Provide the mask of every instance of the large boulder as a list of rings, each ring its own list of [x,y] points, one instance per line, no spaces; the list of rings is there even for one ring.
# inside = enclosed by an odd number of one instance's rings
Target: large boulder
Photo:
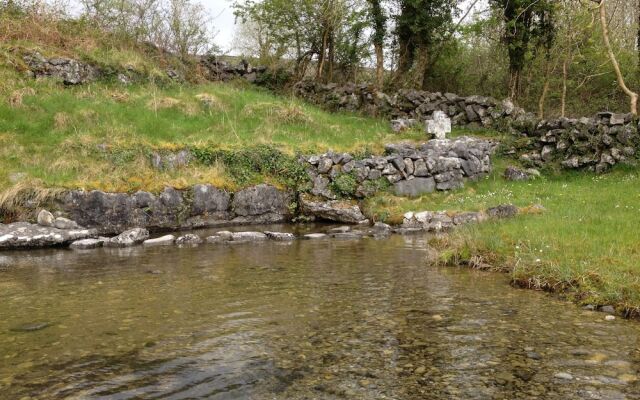
[[[231,196],[226,191],[218,189],[210,185],[195,185],[192,189],[192,196],[191,215],[195,216],[198,215],[222,213],[226,213],[229,209]]]
[[[59,246],[66,245],[77,240],[96,237],[98,233],[94,230],[84,229],[74,229],[64,230],[53,227],[47,227],[23,222],[10,224],[0,224],[0,249],[33,248]]]
[[[273,186],[265,184],[262,184],[239,191],[234,195],[232,203],[232,210],[237,216],[233,221],[237,223],[269,223],[282,222],[290,219],[291,215],[290,204],[291,206],[291,196],[287,193],[279,190]]]
[[[315,199],[309,196],[302,195],[300,204],[303,214],[322,220],[334,221],[336,222],[356,224],[368,221],[355,202],[343,200],[336,200],[324,201]]]

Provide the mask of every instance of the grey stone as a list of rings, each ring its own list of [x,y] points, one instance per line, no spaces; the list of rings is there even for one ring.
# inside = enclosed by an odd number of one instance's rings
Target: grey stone
[[[144,246],[156,246],[171,245],[175,243],[176,237],[173,235],[169,234],[169,235],[162,236],[157,238],[149,239],[145,240],[143,243]]]
[[[179,237],[175,240],[175,244],[178,245],[198,245],[202,243],[203,241],[198,235],[194,234],[186,234],[184,235]]]
[[[360,223],[366,220],[366,218],[362,213],[358,205],[352,202],[339,200],[323,201],[319,201],[304,195],[300,196],[301,204],[301,209],[303,214],[315,217],[324,220],[346,223]]]
[[[77,223],[76,222],[66,218],[62,217],[56,217],[54,221],[54,227],[61,229],[67,230],[68,229],[78,229],[79,227]]]
[[[530,178],[529,174],[526,172],[518,168],[513,166],[508,166],[505,170],[503,174],[504,178],[509,181],[522,181],[529,180]]]
[[[423,194],[428,193],[435,191],[436,185],[435,179],[431,177],[429,178],[416,178],[409,180],[404,180],[397,182],[394,186],[394,190],[395,194],[399,196],[416,197]]]
[[[83,239],[75,241],[68,246],[72,249],[77,250],[95,249],[103,246],[105,239],[103,238],[94,239],[90,238],[88,239]]]
[[[425,161],[421,159],[419,159],[414,162],[414,167],[415,167],[413,175],[417,177],[423,177],[430,176],[430,174]]]
[[[291,241],[296,239],[295,235],[291,233],[279,232],[265,231],[264,233],[270,240],[279,241]]]
[[[258,216],[264,214],[275,214],[275,218],[281,221],[287,220],[291,213],[289,208],[290,200],[290,196],[271,185],[262,184],[245,189],[238,192],[234,195],[232,203],[232,208],[235,213],[240,216]]]
[[[497,218],[507,218],[515,216],[519,213],[519,209],[515,206],[510,204],[501,205],[487,209],[487,213],[490,217]]]
[[[37,217],[37,221],[38,225],[48,227],[53,227],[54,225],[55,218],[54,218],[53,214],[48,211],[43,209],[38,213]]]
[[[329,157],[324,157],[322,158],[321,158],[318,164],[318,171],[320,174],[324,174],[328,173],[331,169],[333,165],[333,160]]]
[[[262,241],[267,239],[267,235],[261,232],[233,232],[232,235],[232,241],[237,242]]]
[[[109,239],[105,241],[104,246],[107,247],[130,247],[139,244],[143,242],[149,238],[149,233],[147,229],[141,228],[134,228],[124,232],[117,236]]]
[[[46,227],[25,222],[18,222],[10,224],[0,224],[0,249],[8,249],[31,248],[48,247],[66,245],[78,240],[96,237],[98,233],[94,230],[85,229],[67,230],[63,230],[52,227]]]
[[[609,314],[615,314],[616,312],[615,308],[614,307],[609,305],[605,305],[605,306],[600,307],[600,311]]]
[[[414,163],[412,159],[410,158],[406,158],[403,160],[404,166],[406,168],[404,168],[407,175],[413,175],[414,173]]]
[[[369,171],[369,173],[367,179],[372,180],[376,180],[381,178],[382,177],[382,173],[381,171],[376,169],[373,169]]]
[[[218,214],[223,212],[224,216],[229,209],[231,197],[229,193],[209,185],[205,185],[199,184],[192,187],[192,194],[191,215]]]

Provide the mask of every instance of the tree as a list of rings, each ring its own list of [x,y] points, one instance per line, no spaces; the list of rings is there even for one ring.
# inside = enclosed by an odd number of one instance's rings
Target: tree
[[[457,11],[455,0],[400,0],[400,13],[396,17],[396,33],[398,45],[398,65],[396,80],[406,79],[410,69],[414,69],[420,87],[426,89],[427,78],[429,73],[429,56],[435,48],[445,40],[448,29],[452,24],[453,16]],[[415,80],[409,78],[410,82]]]
[[[503,39],[506,45],[509,59],[509,88],[510,98],[516,99],[520,91],[521,74],[527,61],[527,56],[533,47],[544,45],[549,47],[549,43],[554,37],[553,15],[555,3],[551,0],[490,0],[491,5],[502,14],[504,26]]]
[[[625,94],[629,97],[630,105],[630,111],[633,115],[637,115],[637,110],[638,94],[629,89],[626,84],[616,57],[611,45],[606,12],[606,0],[591,0],[599,5],[598,7],[602,32],[604,44],[608,55],[616,75],[618,84]]]
[[[386,26],[387,18],[379,0],[368,0],[370,7],[370,16],[373,28],[372,42],[374,46],[376,59],[376,84],[378,88],[382,88],[384,81],[384,42],[386,34]]]

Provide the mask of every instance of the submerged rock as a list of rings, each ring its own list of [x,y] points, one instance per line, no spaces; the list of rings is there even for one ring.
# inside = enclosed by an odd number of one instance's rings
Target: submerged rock
[[[10,330],[14,332],[33,332],[42,330],[52,325],[48,322],[37,322],[35,323],[30,323],[11,328]]]
[[[133,246],[139,244],[143,242],[149,238],[149,233],[147,229],[139,228],[135,228],[126,231],[117,236],[105,241],[104,246],[107,247],[128,247]]]

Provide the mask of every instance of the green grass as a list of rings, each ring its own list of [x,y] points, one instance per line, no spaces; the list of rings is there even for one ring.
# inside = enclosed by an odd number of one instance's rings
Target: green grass
[[[465,189],[452,193],[438,193],[415,199],[401,199],[388,195],[380,195],[367,202],[370,213],[397,219],[405,211],[436,210],[482,210],[495,205],[509,203],[524,207],[541,203],[547,210],[539,215],[522,215],[514,219],[493,222],[461,228],[439,243],[435,240],[434,245],[447,248],[446,255],[467,261],[474,257],[512,274],[514,283],[527,287],[564,293],[580,303],[601,305],[612,304],[620,309],[637,315],[640,308],[640,242],[637,235],[640,222],[640,169],[629,167],[621,167],[605,175],[597,176],[591,173],[564,173],[526,182],[507,182],[500,176],[506,161],[498,159],[496,172],[481,181],[468,184]]]
[[[0,102],[0,191],[11,189],[11,177],[18,173],[39,181],[43,187],[80,187],[123,191],[143,189],[157,190],[166,184],[181,186],[201,181],[231,186],[221,166],[215,170],[195,166],[163,175],[150,169],[148,153],[154,150],[170,150],[196,146],[212,148],[240,149],[259,144],[269,144],[291,155],[298,152],[347,151],[381,151],[384,143],[406,139],[411,140],[424,139],[423,134],[414,130],[401,135],[392,134],[387,121],[344,114],[332,114],[290,98],[277,97],[265,91],[241,85],[224,84],[178,85],[162,88],[152,85],[125,87],[119,85],[97,84],[63,88],[55,82],[32,82],[25,80],[22,85],[14,85],[6,98],[19,97],[19,101]],[[97,148],[108,148],[112,157],[106,161]]]

